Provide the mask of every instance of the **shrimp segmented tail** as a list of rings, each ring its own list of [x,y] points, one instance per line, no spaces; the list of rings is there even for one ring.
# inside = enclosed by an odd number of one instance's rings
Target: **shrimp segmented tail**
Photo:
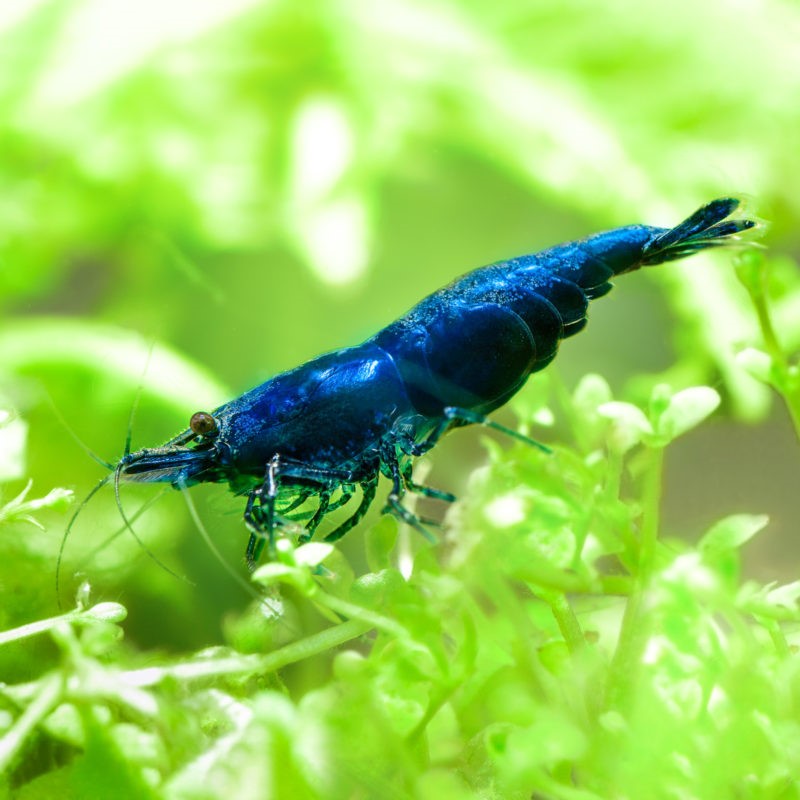
[[[721,198],[711,202],[704,206],[678,225],[653,238],[644,246],[642,265],[654,265],[688,256],[708,248],[729,245],[737,234],[757,226],[753,219],[729,219],[730,215],[740,207],[740,201],[735,198]]]

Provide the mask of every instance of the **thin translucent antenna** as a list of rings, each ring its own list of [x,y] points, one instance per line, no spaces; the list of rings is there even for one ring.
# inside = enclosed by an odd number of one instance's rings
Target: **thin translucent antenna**
[[[232,579],[249,595],[260,603],[265,602],[265,597],[259,593],[233,569],[217,548],[200,517],[186,485],[183,481],[178,481],[177,486],[184,498],[191,516],[205,543],[215,558]]]
[[[144,379],[148,371],[154,350],[155,342],[151,341],[148,350],[138,387],[132,404],[129,416],[123,457],[127,457],[130,453],[131,448],[132,434],[133,426],[141,398],[144,383]]]
[[[100,553],[120,536],[128,530],[124,524],[93,549],[87,553],[83,561],[78,567],[82,567]],[[169,487],[162,487],[161,491],[149,499],[138,508],[134,514],[129,517],[131,524],[137,520],[169,491]]]
[[[55,587],[57,602],[59,610],[63,610],[61,603],[60,592],[60,580],[61,568],[67,540],[70,535],[76,519],[83,510],[94,495],[111,480],[112,475],[107,475],[92,489],[79,505],[69,522],[62,537],[57,557],[56,566]]]
[[[121,461],[117,466],[114,472],[114,490],[117,507],[126,528],[149,558],[166,572],[175,578],[189,585],[194,586],[195,584],[184,576],[180,575],[172,570],[165,564],[152,552],[135,532],[126,514],[122,505],[119,486],[120,486],[120,477],[123,466]]]
[[[114,471],[115,465],[105,460],[88,447],[80,438],[67,421],[56,405],[50,394],[44,389],[45,398],[46,397],[54,414],[69,435],[84,452],[97,463],[110,471]]]

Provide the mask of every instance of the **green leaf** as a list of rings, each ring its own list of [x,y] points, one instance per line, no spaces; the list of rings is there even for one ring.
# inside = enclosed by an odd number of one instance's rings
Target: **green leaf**
[[[588,373],[580,379],[573,393],[573,403],[578,411],[585,413],[591,413],[601,406],[612,402],[612,393],[608,382],[600,375],[593,373]]]
[[[309,542],[300,546],[294,550],[294,558],[298,566],[315,567],[319,565],[335,551],[334,545],[322,542]]]
[[[35,518],[31,517],[31,513],[44,509],[65,510],[73,500],[73,494],[71,490],[57,488],[51,490],[45,497],[25,500],[32,487],[32,480],[29,480],[25,487],[19,494],[0,509],[0,523],[15,521],[24,521],[42,529],[41,525]]]
[[[672,396],[666,408],[658,418],[655,424],[657,434],[668,442],[673,440],[699,424],[714,412],[720,403],[721,399],[718,393],[709,387],[699,386],[679,391]]]
[[[122,800],[145,800],[157,797],[152,787],[145,779],[144,765],[128,758],[117,740],[115,729],[107,725],[95,708],[83,712],[82,716],[86,734],[86,743],[84,753],[77,758],[71,773],[70,786],[76,797],[113,797]]]
[[[288,580],[292,576],[299,570],[295,567],[277,562],[269,562],[262,565],[255,570],[251,576],[253,581],[268,586],[274,583]]]
[[[127,609],[119,603],[107,601],[95,605],[83,612],[83,616],[99,621],[111,623],[118,623],[123,621],[127,616]]]
[[[737,363],[745,369],[750,375],[763,383],[774,385],[774,363],[772,357],[764,351],[754,347],[747,347],[740,351],[736,356]]]
[[[602,404],[597,410],[600,415],[614,422],[613,432],[609,437],[609,445],[618,452],[624,453],[653,433],[652,425],[643,412],[638,407],[626,402],[614,401]]]
[[[767,601],[771,604],[784,607],[795,611],[798,610],[798,601],[800,601],[800,580],[778,586],[769,590],[767,594]]]
[[[704,534],[698,543],[698,547],[702,553],[713,555],[724,551],[738,549],[766,527],[769,522],[769,516],[763,515],[734,514],[717,522]]]

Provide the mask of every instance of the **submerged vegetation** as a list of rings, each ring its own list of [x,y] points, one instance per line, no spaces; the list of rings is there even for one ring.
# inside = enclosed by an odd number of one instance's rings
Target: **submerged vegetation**
[[[119,602],[93,602],[85,585],[73,611],[7,631],[0,638],[3,649],[30,647],[31,636],[48,637],[56,645],[48,668],[3,688],[5,733],[0,741],[0,765],[14,781],[25,782],[35,763],[40,771],[20,796],[125,796],[218,797],[250,786],[254,797],[527,797],[606,798],[611,796],[794,797],[800,736],[795,695],[800,677],[796,648],[800,582],[766,585],[742,579],[740,549],[768,524],[764,515],[733,514],[721,518],[692,545],[659,536],[659,495],[665,450],[715,410],[720,396],[705,386],[673,392],[660,384],[645,409],[613,399],[606,381],[589,374],[570,396],[544,379],[523,397],[529,417],[551,414],[565,425],[551,455],[519,443],[508,449],[489,442],[489,463],[472,474],[462,501],[451,507],[440,544],[430,545],[386,517],[365,532],[366,569],[356,569],[331,545],[314,542],[296,547],[281,539],[278,560],[260,566],[252,579],[269,594],[227,623],[225,645],[191,655],[147,659],[122,645],[126,610]],[[42,500],[15,499],[2,512],[8,524],[64,499],[54,492]]]
[[[509,798],[799,798],[800,587],[796,484],[800,430],[800,278],[797,270],[800,161],[785,136],[800,125],[797,8],[777,0],[748,7],[707,0],[632,12],[623,5],[496,3],[467,7],[451,2],[183,2],[130,6],[98,0],[4,2],[0,18],[0,543],[0,797]],[[103,473],[72,436],[111,462],[121,454],[136,397],[133,446],[153,445],[186,426],[188,417],[324,350],[359,341],[452,277],[480,264],[627,223],[670,224],[710,198],[744,190],[757,197],[770,224],[763,248],[703,257],[629,277],[593,312],[587,331],[564,345],[558,363],[532,379],[502,420],[552,448],[551,454],[472,428],[452,433],[419,467],[417,479],[457,493],[434,545],[391,519],[372,515],[339,546],[282,540],[277,557],[251,576],[260,601],[241,591],[204,546],[179,494],[127,486],[121,501],[155,563],[122,527],[111,491],[100,492],[83,510],[65,547],[59,610],[54,569],[67,520]],[[200,518],[229,564],[245,579],[240,501],[220,487],[196,487]]]

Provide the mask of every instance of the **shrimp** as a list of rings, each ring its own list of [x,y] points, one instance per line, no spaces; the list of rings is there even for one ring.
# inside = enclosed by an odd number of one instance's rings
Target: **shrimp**
[[[246,496],[244,519],[250,534],[245,558],[252,570],[266,543],[273,555],[276,530],[303,521],[302,541],[310,539],[327,515],[361,495],[351,514],[324,538],[335,542],[360,522],[373,502],[381,474],[392,482],[384,510],[426,534],[425,525],[401,502],[407,491],[452,502],[452,494],[414,483],[412,461],[431,450],[448,431],[471,423],[502,427],[487,418],[521,389],[529,377],[553,361],[560,341],[579,332],[586,325],[588,302],[608,293],[612,277],[737,241],[737,234],[755,226],[754,220],[730,218],[741,203],[737,198],[719,198],[707,204],[672,229],[633,224],[476,269],[430,295],[363,343],[323,354],[274,377],[211,412],[199,411],[190,416],[189,428],[161,446],[125,453],[113,471],[118,496],[120,481],[164,482],[182,490],[202,482],[225,482],[236,495]]]

